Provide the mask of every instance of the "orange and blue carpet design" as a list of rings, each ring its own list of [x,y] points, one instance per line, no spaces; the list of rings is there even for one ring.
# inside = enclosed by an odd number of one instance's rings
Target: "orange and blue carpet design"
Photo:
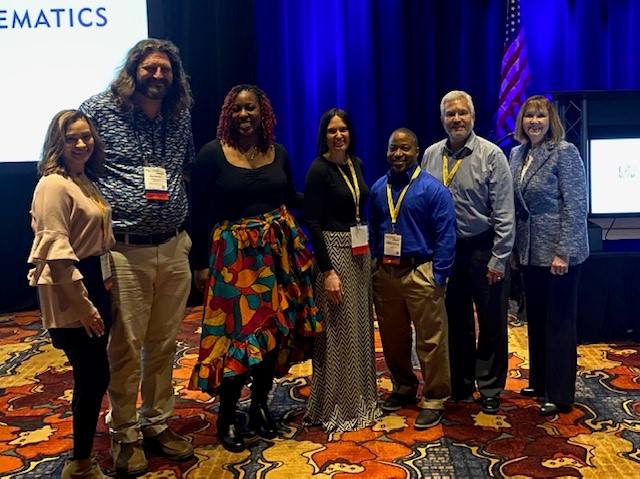
[[[576,406],[569,414],[549,417],[538,416],[539,404],[514,392],[527,385],[528,370],[525,325],[510,324],[510,372],[500,411],[495,415],[485,415],[475,402],[448,402],[442,424],[418,433],[412,427],[419,410],[415,406],[384,416],[364,430],[327,436],[321,428],[301,426],[312,373],[310,361],[298,365],[274,387],[269,404],[275,418],[282,426],[280,437],[272,441],[259,440],[242,453],[228,453],[217,442],[215,425],[217,402],[205,394],[187,390],[186,386],[197,355],[201,310],[197,308],[187,313],[180,332],[174,373],[176,404],[172,428],[192,440],[197,456],[184,462],[172,462],[148,452],[150,471],[143,478],[287,479],[426,478],[548,478],[571,477],[600,478],[640,478],[640,345],[633,343],[581,345],[579,355]],[[0,316],[0,478],[58,478],[67,453],[72,447],[70,407],[73,376],[62,352],[53,349],[34,312]],[[107,428],[102,417],[93,449],[106,473],[113,470]],[[377,335],[378,388],[381,401],[390,393],[391,385]],[[248,389],[240,404],[244,415],[248,409]]]

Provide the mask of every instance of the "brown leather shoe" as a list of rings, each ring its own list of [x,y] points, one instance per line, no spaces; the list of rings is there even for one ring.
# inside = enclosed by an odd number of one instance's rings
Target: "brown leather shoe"
[[[144,437],[143,442],[144,446],[172,460],[182,460],[190,458],[194,455],[194,449],[188,439],[175,433],[168,428],[158,435],[150,437]]]
[[[142,475],[148,471],[148,464],[143,450],[138,442],[128,443],[120,443],[112,441],[111,448],[111,453],[116,471],[122,474],[131,476]]]
[[[65,463],[61,475],[61,479],[106,479],[95,458],[92,457],[84,459],[78,459],[68,458]]]

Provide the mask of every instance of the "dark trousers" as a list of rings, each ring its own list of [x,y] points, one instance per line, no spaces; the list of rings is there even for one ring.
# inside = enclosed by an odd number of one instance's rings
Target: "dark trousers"
[[[528,336],[530,369],[529,376],[529,386],[546,397],[547,401],[558,404],[568,405],[574,403],[577,362],[577,331],[576,333],[578,288],[581,266],[569,266],[568,274],[560,275],[552,275],[549,267],[523,266],[524,289],[527,300]]]
[[[252,403],[266,405],[269,393],[272,387],[275,374],[275,369],[277,360],[278,350],[274,349],[264,356],[263,361],[251,367],[250,371],[252,383],[251,386],[251,397]],[[219,413],[219,421],[229,423],[234,420],[238,402],[241,396],[243,387],[247,379],[247,373],[229,378],[224,378],[218,390],[220,400]]]
[[[485,397],[493,397],[499,395],[505,387],[508,364],[508,352],[507,319],[510,272],[508,264],[503,279],[490,286],[487,279],[487,266],[490,259],[493,245],[493,231],[470,238],[457,240],[455,260],[448,286],[445,300],[449,325],[449,345],[452,391],[452,398],[464,398],[474,393],[476,381],[480,394]],[[476,344],[476,328],[474,318],[474,303],[477,315],[479,330]]]
[[[73,419],[73,427],[74,459],[85,459],[90,457],[92,453],[93,443],[102,402],[110,380],[109,364],[106,350],[108,341],[108,333],[112,323],[110,297],[102,282],[99,257],[92,257],[81,261],[77,265],[84,277],[83,282],[90,299],[99,312],[105,324],[105,334],[101,337],[89,337],[84,328],[52,328],[48,331],[54,347],[64,351],[72,367],[74,382],[72,405]]]
[[[517,319],[522,322],[526,322],[526,302],[522,275],[522,271],[519,269],[511,272],[509,299],[511,301],[515,301],[517,305],[517,311],[508,311],[510,314],[513,313],[517,314]]]

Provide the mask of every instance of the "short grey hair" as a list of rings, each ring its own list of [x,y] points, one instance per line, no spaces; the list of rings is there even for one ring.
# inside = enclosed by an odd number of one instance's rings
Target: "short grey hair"
[[[465,99],[468,103],[470,112],[472,116],[475,116],[475,109],[472,98],[467,92],[459,90],[452,90],[445,95],[442,99],[440,105],[440,109],[441,117],[444,117],[446,103],[457,100],[461,99]]]

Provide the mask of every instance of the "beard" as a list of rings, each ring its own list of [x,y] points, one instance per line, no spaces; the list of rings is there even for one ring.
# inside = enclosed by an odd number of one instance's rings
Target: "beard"
[[[142,95],[150,99],[157,100],[161,100],[168,94],[169,90],[170,84],[164,80],[160,82],[153,80],[148,80],[144,81],[138,80],[136,83],[136,91]]]

